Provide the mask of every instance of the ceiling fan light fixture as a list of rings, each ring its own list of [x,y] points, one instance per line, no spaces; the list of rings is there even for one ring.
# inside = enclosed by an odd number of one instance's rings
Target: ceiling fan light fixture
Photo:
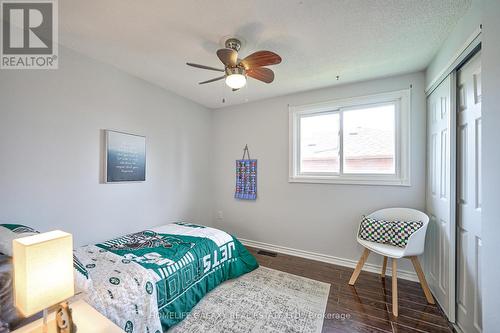
[[[233,89],[239,89],[245,86],[247,78],[246,79],[245,71],[244,69],[240,67],[235,67],[237,68],[227,68],[226,71],[226,76],[227,74],[225,81],[226,85]]]
[[[241,74],[233,74],[228,76],[227,76],[225,81],[227,86],[228,86],[233,89],[239,89],[245,86],[246,84],[246,76]]]
[[[234,91],[238,90],[246,85],[247,77],[269,84],[273,82],[275,77],[274,72],[265,66],[275,65],[281,63],[282,59],[279,55],[273,52],[264,50],[257,51],[241,59],[238,55],[238,52],[241,47],[241,43],[239,39],[234,38],[230,38],[225,41],[225,47],[217,50],[216,55],[224,66],[224,69],[192,63],[185,63],[189,66],[197,68],[215,71],[224,72],[224,75],[198,83],[201,85],[218,81],[224,79],[226,84]]]

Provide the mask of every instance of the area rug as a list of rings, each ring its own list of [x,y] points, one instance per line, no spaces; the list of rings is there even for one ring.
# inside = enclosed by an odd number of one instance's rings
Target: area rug
[[[310,332],[321,332],[330,288],[329,284],[261,266],[257,269],[239,278],[224,283],[205,296],[184,320],[172,328],[169,332],[184,333],[207,332]]]

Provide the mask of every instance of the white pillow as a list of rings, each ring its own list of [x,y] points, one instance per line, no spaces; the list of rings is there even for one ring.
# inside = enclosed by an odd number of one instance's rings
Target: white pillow
[[[12,240],[33,235],[39,232],[27,226],[16,224],[0,224],[0,253],[12,257]]]

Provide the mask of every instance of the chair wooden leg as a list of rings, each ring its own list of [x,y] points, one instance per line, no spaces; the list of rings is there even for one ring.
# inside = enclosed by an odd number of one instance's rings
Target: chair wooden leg
[[[381,277],[384,278],[386,274],[387,262],[388,258],[385,256],[384,255],[382,269],[381,273]]]
[[[349,285],[354,285],[360,273],[362,268],[368,257],[370,252],[371,251],[365,248],[363,253],[360,258],[354,271],[349,281]]]
[[[392,258],[392,311],[394,316],[397,317],[398,315],[398,300],[397,279],[397,260],[394,258]]]
[[[431,292],[426,281],[425,276],[422,270],[421,266],[419,262],[418,257],[414,256],[410,257],[411,260],[418,277],[428,303],[433,304],[435,304],[435,302]]]

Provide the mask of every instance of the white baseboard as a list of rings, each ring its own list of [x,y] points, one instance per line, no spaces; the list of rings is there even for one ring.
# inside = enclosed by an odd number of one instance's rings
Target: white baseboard
[[[329,255],[296,249],[250,240],[238,238],[244,245],[265,250],[299,257],[312,260],[320,261],[341,266],[353,268],[357,265],[357,261],[349,259],[340,258]],[[418,282],[418,278],[415,272],[403,270],[398,270],[398,278]],[[380,274],[382,266],[366,262],[362,270]],[[386,275],[392,276],[392,271],[389,264],[388,266]]]

